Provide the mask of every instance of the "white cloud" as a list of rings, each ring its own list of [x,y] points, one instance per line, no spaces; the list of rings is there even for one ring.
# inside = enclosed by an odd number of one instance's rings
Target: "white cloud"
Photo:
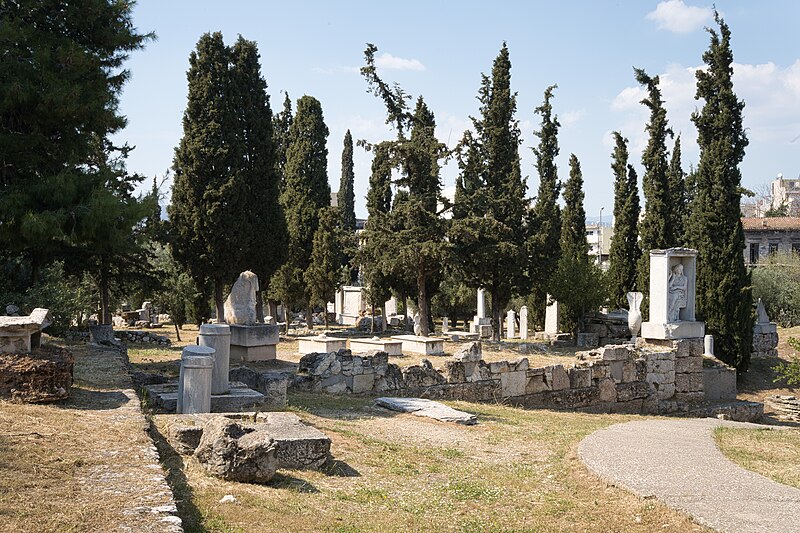
[[[585,108],[584,109],[576,110],[569,111],[564,113],[558,117],[560,122],[563,127],[569,127],[575,124],[581,120],[586,114]]]
[[[682,0],[666,0],[661,2],[657,5],[655,10],[646,15],[646,19],[655,21],[660,29],[664,29],[676,33],[688,33],[696,30],[702,28],[706,21],[712,20],[713,14],[713,9],[706,7],[687,6]]]
[[[377,67],[393,70],[405,70],[424,71],[425,67],[418,59],[408,59],[397,57],[387,53],[384,53],[375,59],[375,63]]]

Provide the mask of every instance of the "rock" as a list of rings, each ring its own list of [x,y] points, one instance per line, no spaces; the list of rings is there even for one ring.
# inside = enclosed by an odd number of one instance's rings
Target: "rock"
[[[454,360],[464,363],[471,362],[479,362],[482,358],[482,344],[477,340],[476,342],[471,342],[464,345],[455,353]]]
[[[232,287],[231,292],[224,304],[225,322],[229,324],[242,325],[256,325],[256,293],[259,289],[258,277],[252,271],[246,271],[241,273],[239,277]]]
[[[20,308],[16,305],[14,304],[10,304],[6,306],[6,315],[9,316],[19,316],[20,310]]]
[[[230,481],[257,483],[267,483],[274,475],[277,469],[276,444],[268,432],[243,425],[236,421],[223,417],[216,417],[209,421],[203,429],[203,434],[194,455],[203,468],[211,475]]]
[[[418,389],[436,385],[440,385],[446,383],[446,378],[434,369],[430,361],[424,358],[421,365],[414,365],[407,368],[403,371],[403,379],[407,388],[414,389]]]
[[[236,503],[237,499],[232,495],[228,494],[222,497],[219,501],[220,504],[232,503]]]
[[[35,403],[55,401],[67,398],[73,381],[74,356],[67,349],[47,345],[36,348],[29,354],[0,354],[0,398],[26,403]]]
[[[469,413],[453,409],[441,403],[425,399],[415,398],[402,398],[382,397],[376,399],[375,403],[380,406],[395,411],[414,414],[413,415],[427,417],[446,422],[454,422],[459,424],[470,425],[477,424],[477,417]]]

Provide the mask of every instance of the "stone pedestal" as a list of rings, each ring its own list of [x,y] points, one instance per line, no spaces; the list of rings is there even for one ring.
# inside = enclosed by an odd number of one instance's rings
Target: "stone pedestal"
[[[516,314],[514,310],[510,310],[507,312],[506,323],[506,338],[511,339],[516,338],[516,331],[515,333],[516,325]]]
[[[190,345],[183,348],[178,386],[177,413],[206,413],[211,411],[211,393],[214,349],[206,346],[196,346]]]
[[[213,395],[229,393],[229,379],[230,347],[231,334],[230,327],[226,324],[202,324],[199,331],[198,340],[198,345],[209,347],[215,349],[212,377],[212,381],[211,394]]]
[[[341,349],[346,349],[347,339],[326,336],[325,333],[317,336],[299,337],[298,340],[300,354],[319,353],[325,353],[336,352]]]
[[[554,300],[553,302],[547,305],[545,315],[545,323],[544,334],[559,334],[559,321],[560,307],[559,302]],[[548,299],[550,298],[548,294]]]
[[[411,335],[392,336],[393,340],[402,342],[402,347],[403,353],[415,353],[427,355],[444,355],[443,339]]]
[[[443,317],[442,322],[442,333],[446,333],[449,332],[449,318],[447,317]]]
[[[366,308],[366,304],[362,296],[362,292],[363,288],[358,286],[344,286],[336,293],[335,303],[337,306],[337,320],[340,325],[357,325],[359,320]]]
[[[399,356],[403,355],[402,342],[396,340],[371,338],[373,339],[350,339],[350,348],[353,353],[364,353],[377,350],[386,352],[389,356]]]
[[[519,315],[520,319],[520,330],[519,335],[520,339],[524,340],[528,340],[528,310],[527,306],[521,306]]]
[[[705,324],[695,320],[696,263],[697,250],[685,248],[672,248],[665,250],[650,250],[650,266],[649,321],[642,324],[641,336],[646,339],[657,339],[666,340],[696,338],[703,338],[705,334]]]
[[[713,356],[714,354],[714,339],[713,335],[704,335],[704,355]]]
[[[234,362],[248,362],[270,360],[276,359],[276,347],[279,341],[279,329],[277,325],[266,324],[250,325],[230,325],[231,336],[230,341],[230,360]]]

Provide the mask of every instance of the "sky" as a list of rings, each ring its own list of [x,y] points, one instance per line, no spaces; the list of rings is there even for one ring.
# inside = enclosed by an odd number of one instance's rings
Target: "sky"
[[[257,43],[273,111],[281,110],[285,91],[295,103],[304,94],[320,99],[328,130],[328,178],[333,192],[339,189],[344,132],[372,143],[396,137],[385,121],[384,104],[366,91],[367,84],[359,72],[367,42],[376,44],[379,73],[384,80],[399,83],[408,94],[423,96],[436,117],[438,139],[453,148],[478,112],[477,96],[482,73],[488,73],[504,41],[508,44],[512,65],[512,89],[517,92],[517,114],[523,141],[520,150],[530,198],[536,195],[539,180],[532,151],[540,118],[534,111],[548,86],[558,84],[552,106],[562,126],[559,133],[559,178],[567,180],[569,154],[577,154],[583,172],[587,218],[609,221],[613,212],[612,131],[619,131],[630,140],[630,160],[642,177],[641,154],[646,142],[647,110],[639,103],[646,93],[634,80],[634,66],[659,77],[670,126],[681,137],[684,171],[698,164],[699,153],[691,113],[703,105],[695,99],[695,73],[710,42],[705,27],[715,27],[711,4],[686,0],[452,1],[408,0],[404,2],[352,1],[139,0],[133,10],[133,25],[141,32],[154,32],[157,38],[130,56],[125,66],[132,74],[120,97],[120,110],[129,123],[114,139],[135,146],[128,159],[128,170],[151,177],[165,175],[182,134],[182,116],[186,105],[188,57],[203,32],[222,31],[226,43],[232,44],[239,35]],[[800,175],[800,48],[793,44],[800,17],[800,3],[794,0],[746,1],[718,1],[716,6],[731,29],[734,58],[734,91],[745,103],[744,122],[750,142],[741,169],[745,188],[758,189],[781,173],[788,178]],[[365,200],[370,170],[371,154],[355,147],[356,216],[366,218]],[[445,194],[452,194],[457,173],[455,162],[447,164],[441,172]],[[160,190],[168,204],[171,184],[167,179]],[[148,191],[152,182],[147,181],[140,188]]]

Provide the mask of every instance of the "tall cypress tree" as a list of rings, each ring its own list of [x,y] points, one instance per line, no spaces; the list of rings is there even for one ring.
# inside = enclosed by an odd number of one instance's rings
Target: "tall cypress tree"
[[[339,211],[332,207],[325,207],[320,209],[318,226],[314,234],[309,266],[304,273],[304,279],[307,285],[308,294],[312,305],[320,304],[323,308],[325,317],[325,327],[328,327],[328,315],[326,307],[326,303],[333,300],[339,278],[339,271],[342,263],[340,241],[338,234],[340,230]],[[310,330],[314,325],[310,318],[308,322]]]
[[[368,84],[370,92],[382,99],[387,111],[387,123],[392,123],[397,133],[396,140],[389,142],[394,159],[402,174],[397,183],[408,190],[408,196],[397,194],[388,225],[395,229],[392,249],[396,255],[398,264],[415,273],[416,278],[417,300],[423,335],[427,335],[430,330],[430,300],[436,287],[435,276],[441,267],[445,245],[444,241],[445,223],[438,211],[438,203],[442,201],[439,160],[446,155],[446,147],[435,138],[435,118],[422,97],[418,98],[413,113],[409,109],[407,103],[409,96],[398,85],[390,86],[378,76],[374,56],[378,48],[369,43],[365,52],[365,66],[360,69]]]
[[[251,270],[257,274],[260,281],[257,297],[257,315],[259,320],[263,320],[263,304],[262,293],[271,277],[285,260],[287,239],[285,219],[279,201],[280,175],[276,165],[276,152],[274,144],[273,119],[265,80],[260,75],[259,55],[255,42],[246,40],[240,36],[232,49],[232,64],[231,68],[232,84],[230,100],[238,121],[236,132],[242,152],[237,161],[237,179],[245,190],[246,213],[241,222],[246,228],[248,243],[241,268]],[[270,231],[263,231],[267,226]]]
[[[697,83],[696,99],[704,101],[702,109],[693,113],[692,119],[698,131],[700,158],[694,181],[695,189],[688,232],[690,244],[698,250],[697,277],[697,316],[706,322],[707,331],[715,337],[715,355],[742,372],[748,368],[752,341],[752,297],[749,275],[745,267],[742,251],[745,244],[740,216],[741,174],[738,166],[743,159],[748,142],[742,122],[743,101],[739,100],[733,90],[732,73],[733,55],[730,44],[731,31],[727,25],[715,10],[715,20],[719,27],[719,32],[709,28],[710,47],[702,56],[708,69],[696,71]]]
[[[643,187],[645,202],[644,218],[639,226],[640,245],[642,250],[642,255],[639,262],[637,286],[641,289],[649,287],[649,250],[654,249],[664,249],[675,245],[672,223],[672,200],[669,188],[669,183],[666,138],[672,132],[668,127],[666,113],[661,96],[658,76],[650,77],[642,69],[634,68],[637,81],[646,88],[649,96],[640,102],[650,110],[650,118],[645,130],[650,137],[642,156],[642,163],[644,168]]]
[[[286,160],[286,155],[289,143],[289,131],[293,121],[292,104],[290,99],[288,93],[284,93],[283,110],[273,115],[273,144],[275,151],[275,163],[280,179],[281,191],[285,181],[284,177]]]
[[[585,220],[586,216],[583,204],[585,196],[583,190],[583,179],[579,161],[575,154],[571,154],[569,159],[570,175],[565,185],[563,193],[565,205],[561,214],[562,224],[559,243],[562,255],[581,261],[588,261],[589,246],[586,236]]]
[[[366,199],[368,215],[369,217],[388,214],[391,208],[392,194],[391,186],[392,168],[392,163],[389,152],[389,144],[385,142],[375,145],[373,160],[371,166],[371,173],[369,181],[369,190]]]
[[[462,173],[457,184],[457,195],[453,223],[448,236],[455,254],[458,273],[471,289],[485,288],[491,296],[493,336],[495,340],[500,340],[502,323],[501,316],[513,295],[521,293],[527,286],[524,274],[527,256],[525,247],[524,218],[526,209],[525,186],[521,176],[519,154],[520,132],[516,118],[516,94],[511,91],[511,65],[508,49],[505,42],[493,64],[491,77],[484,75],[478,98],[481,104],[480,117],[472,119],[478,138],[466,134],[464,142],[466,153],[461,160]]]
[[[245,245],[251,237],[240,222],[247,213],[246,192],[236,173],[242,154],[241,139],[236,133],[238,120],[232,104],[231,50],[224,45],[222,33],[202,35],[190,57],[190,67],[187,73],[189,94],[183,121],[184,134],[175,152],[173,167],[175,174],[171,204],[169,208],[173,243],[172,250],[176,260],[185,265],[198,286],[206,285],[206,280],[212,280],[218,319],[224,317],[223,288],[239,274]]]
[[[615,177],[614,224],[614,237],[611,243],[609,258],[608,282],[611,305],[622,308],[627,305],[626,293],[636,290],[637,265],[641,254],[638,242],[638,222],[640,210],[637,177],[635,170],[628,162],[627,140],[618,132],[614,132],[615,144],[611,166]]]
[[[341,216],[341,226],[343,230],[348,231],[355,232],[356,228],[354,181],[353,142],[349,128],[345,134],[341,159],[341,172],[340,185],[337,197],[337,201]]]
[[[310,265],[314,234],[318,226],[320,210],[330,205],[330,189],[327,176],[327,149],[326,144],[329,131],[324,122],[321,104],[317,99],[307,95],[298,99],[296,112],[289,133],[289,142],[285,170],[285,181],[280,200],[286,218],[289,241],[287,260],[273,277],[273,291],[287,304],[300,304],[306,307],[308,324],[312,326],[310,308],[310,293],[302,275]]]
[[[558,87],[554,84],[545,90],[543,104],[534,110],[541,116],[540,130],[533,132],[539,139],[539,145],[533,149],[536,159],[536,166],[540,181],[535,205],[530,213],[528,246],[529,262],[529,273],[536,309],[543,309],[546,302],[546,296],[550,291],[550,280],[556,270],[560,253],[561,214],[558,202],[560,186],[555,160],[559,153],[559,149],[557,136],[560,125],[557,118],[552,112],[553,90]]]
[[[673,229],[673,245],[681,245],[685,242],[685,238],[688,210],[688,198],[686,186],[685,175],[681,165],[681,148],[680,135],[678,135],[675,140],[669,166],[668,177],[670,195],[671,217],[671,225]]]

